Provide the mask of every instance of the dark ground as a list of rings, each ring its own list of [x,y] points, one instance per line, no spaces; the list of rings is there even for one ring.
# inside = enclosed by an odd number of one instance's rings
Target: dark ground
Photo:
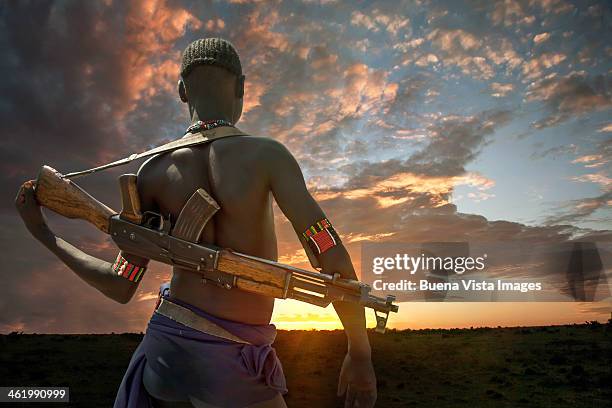
[[[612,326],[597,324],[527,328],[520,328],[390,331],[383,335],[370,332],[379,387],[378,407],[610,407],[612,400]],[[14,333],[0,337],[0,386],[70,386],[71,403],[35,404],[30,406],[111,407],[116,391],[131,355],[142,336],[137,334],[103,335],[27,335]],[[275,345],[288,379],[287,403],[290,408],[324,408],[342,406],[334,395],[339,369],[346,347],[344,334],[340,331],[280,331]],[[21,402],[16,407],[29,406]]]

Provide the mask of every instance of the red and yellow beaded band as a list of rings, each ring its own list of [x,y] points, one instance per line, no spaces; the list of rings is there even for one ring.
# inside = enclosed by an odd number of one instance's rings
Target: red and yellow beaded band
[[[312,225],[302,234],[315,254],[320,254],[341,243],[341,241],[337,233],[327,218],[325,218]]]
[[[138,283],[146,270],[146,267],[138,266],[130,263],[124,258],[119,253],[115,262],[112,267],[112,270],[118,275],[123,277],[133,282]]]

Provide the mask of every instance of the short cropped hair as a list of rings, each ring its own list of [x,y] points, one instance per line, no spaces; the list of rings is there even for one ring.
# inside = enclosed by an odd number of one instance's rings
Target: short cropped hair
[[[213,65],[222,67],[228,70],[238,76],[242,76],[242,69],[240,60],[237,52],[235,48],[229,41],[219,38],[203,38],[195,41],[188,45],[183,54],[180,74],[182,78],[186,78],[193,68],[199,65]]]

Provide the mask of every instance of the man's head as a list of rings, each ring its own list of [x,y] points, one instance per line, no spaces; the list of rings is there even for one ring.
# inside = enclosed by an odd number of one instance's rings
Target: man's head
[[[206,38],[197,40],[188,45],[183,54],[178,90],[181,101],[189,104],[189,108],[192,114],[194,110],[198,112],[199,116],[221,115],[236,123],[241,115],[242,111],[244,88],[244,78],[239,57],[233,45],[228,41],[218,38]]]

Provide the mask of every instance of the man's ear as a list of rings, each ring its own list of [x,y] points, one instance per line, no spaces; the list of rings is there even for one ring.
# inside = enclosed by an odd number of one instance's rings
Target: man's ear
[[[178,82],[177,86],[180,99],[183,103],[187,103],[188,101],[186,90],[184,83],[182,79],[181,78]]]
[[[245,75],[239,75],[241,76],[237,77],[236,90],[236,96],[239,98],[243,98],[244,94]]]

